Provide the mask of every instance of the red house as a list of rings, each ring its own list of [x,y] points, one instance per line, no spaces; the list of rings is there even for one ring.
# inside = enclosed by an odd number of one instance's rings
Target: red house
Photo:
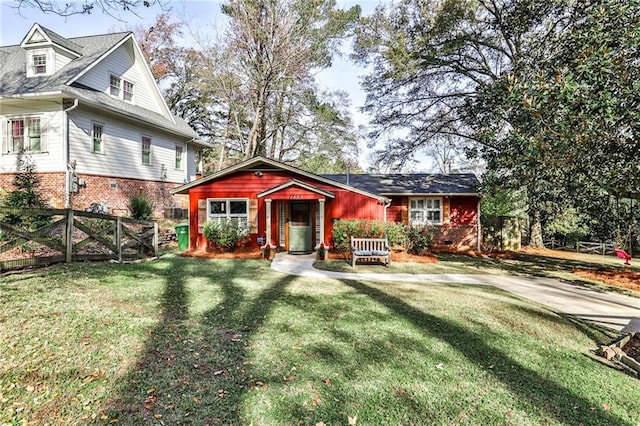
[[[329,243],[334,221],[349,219],[360,219],[434,225],[439,230],[435,245],[457,250],[479,249],[479,195],[477,191],[478,181],[473,174],[459,174],[441,175],[437,174],[341,175],[316,175],[264,157],[256,157],[174,189],[173,194],[189,194],[189,237],[191,250],[207,245],[202,233],[205,221],[233,218],[246,223],[250,230],[251,244],[257,246],[269,243],[283,251],[304,253],[312,251],[322,242]]]

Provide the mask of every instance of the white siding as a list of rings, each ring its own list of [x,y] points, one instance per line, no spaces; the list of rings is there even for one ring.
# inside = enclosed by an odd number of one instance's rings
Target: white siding
[[[106,118],[94,112],[78,109],[70,112],[70,131],[71,161],[76,160],[77,164],[76,172],[99,175],[160,181],[162,174],[162,164],[166,173],[166,182],[183,183],[186,175],[186,170],[175,170],[175,144],[184,144],[185,140],[158,131],[151,127],[143,127],[112,118]],[[92,131],[94,122],[103,125],[103,138],[104,150],[103,154],[92,152]],[[152,137],[151,158],[151,165],[142,165],[142,153],[141,140],[143,135]]]
[[[1,132],[2,142],[2,149],[0,153],[0,173],[10,173],[16,171],[17,155],[4,153],[5,142],[8,136],[7,120],[20,117],[40,117],[42,133],[42,141],[44,152],[30,154],[34,161],[38,172],[52,172],[65,170],[64,164],[63,139],[63,113],[60,105],[53,102],[41,102],[36,104],[29,104],[25,103],[18,107],[2,105],[2,115],[0,115],[0,120],[2,124]],[[44,111],[39,113],[33,111]]]
[[[161,102],[155,81],[149,77],[145,69],[146,65],[141,58],[138,59],[132,44],[132,41],[128,41],[113,52],[78,80],[79,83],[108,94],[110,93],[110,75],[117,76],[134,84],[134,97],[133,102],[137,105],[155,112],[166,116],[166,112]]]
[[[72,59],[68,57],[63,53],[59,51],[55,51],[55,72],[59,71],[60,70],[69,63]]]

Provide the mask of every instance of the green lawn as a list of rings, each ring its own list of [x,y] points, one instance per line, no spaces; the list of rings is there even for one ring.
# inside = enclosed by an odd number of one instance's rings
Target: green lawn
[[[27,424],[175,424],[344,425],[354,421],[359,425],[401,424],[468,425],[637,425],[640,418],[640,384],[637,380],[597,363],[584,354],[600,342],[609,341],[611,334],[570,321],[543,308],[492,288],[428,283],[384,283],[307,279],[279,274],[270,269],[268,262],[253,260],[204,260],[167,255],[155,262],[125,265],[103,264],[73,264],[0,277],[0,425]]]

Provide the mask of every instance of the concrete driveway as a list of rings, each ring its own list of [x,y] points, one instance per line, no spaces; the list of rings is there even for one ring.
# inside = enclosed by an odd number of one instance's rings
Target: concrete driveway
[[[328,278],[354,280],[399,282],[414,281],[425,283],[454,283],[476,285],[490,285],[546,306],[556,312],[575,316],[620,331],[631,332],[640,331],[640,299],[576,284],[572,284],[549,278],[536,278],[515,276],[446,274],[396,274],[374,273],[343,273],[313,269],[314,255],[291,255],[284,253],[278,253],[272,263],[272,268],[283,273],[313,278]]]

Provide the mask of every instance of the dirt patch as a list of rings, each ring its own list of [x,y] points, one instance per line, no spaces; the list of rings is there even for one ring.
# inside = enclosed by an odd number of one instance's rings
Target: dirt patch
[[[637,291],[640,291],[640,272],[620,270],[613,270],[603,269],[595,270],[576,268],[571,271],[575,274],[585,278],[591,279],[603,282],[608,285],[625,288]]]

